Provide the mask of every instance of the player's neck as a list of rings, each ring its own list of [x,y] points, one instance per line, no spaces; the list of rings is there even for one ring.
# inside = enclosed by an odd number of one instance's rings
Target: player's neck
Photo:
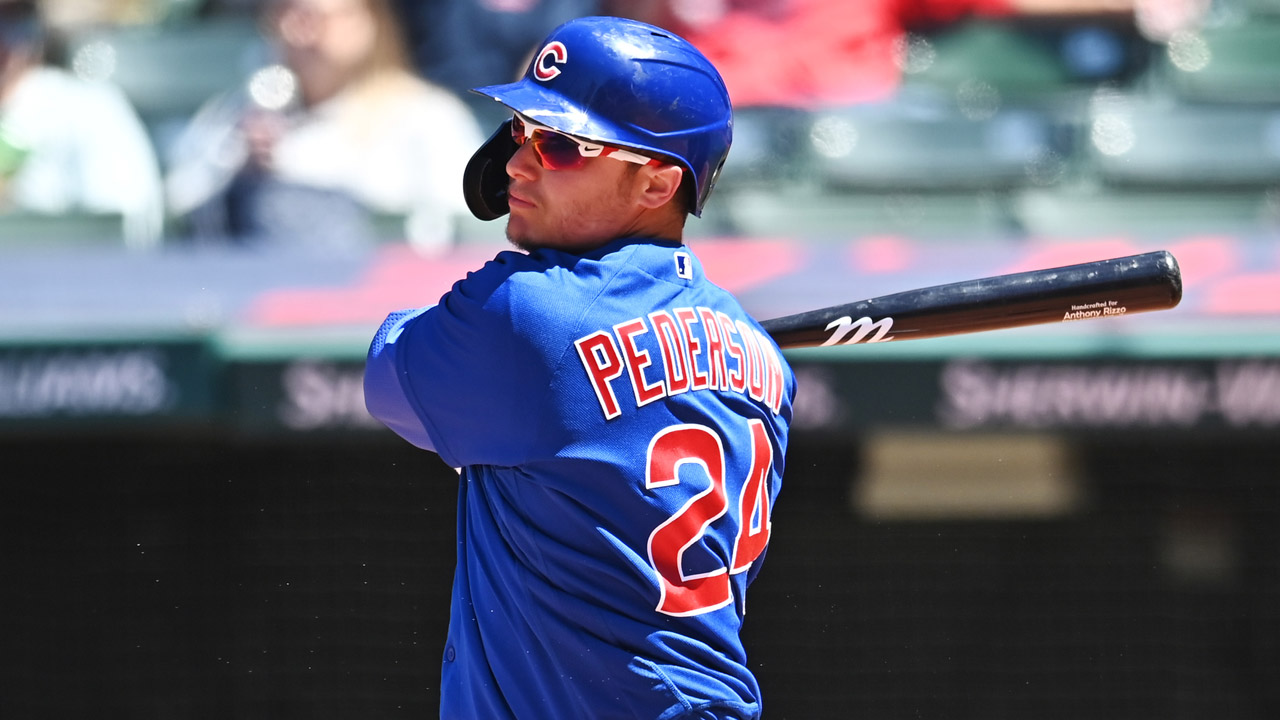
[[[669,206],[653,210],[646,211],[639,214],[617,237],[641,237],[678,242],[682,243],[685,217],[683,213],[673,211]]]

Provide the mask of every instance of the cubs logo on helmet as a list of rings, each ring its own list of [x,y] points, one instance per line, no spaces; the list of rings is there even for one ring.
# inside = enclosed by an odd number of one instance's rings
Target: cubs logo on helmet
[[[561,70],[554,65],[566,64],[568,59],[568,51],[563,43],[556,41],[547,44],[539,53],[532,67],[534,77],[538,80],[545,81],[553,79],[561,74]]]

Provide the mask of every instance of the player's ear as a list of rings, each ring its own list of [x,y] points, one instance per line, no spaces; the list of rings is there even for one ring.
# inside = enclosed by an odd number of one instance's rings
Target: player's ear
[[[639,173],[641,181],[639,188],[640,202],[643,207],[650,209],[655,209],[665,205],[675,198],[680,188],[684,172],[682,167],[672,164],[642,166]]]

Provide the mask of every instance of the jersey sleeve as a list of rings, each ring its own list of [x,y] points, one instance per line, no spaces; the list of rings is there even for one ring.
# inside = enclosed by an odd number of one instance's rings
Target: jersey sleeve
[[[428,451],[435,451],[435,445],[423,422],[422,415],[402,386],[402,373],[399,341],[406,324],[431,308],[394,312],[381,325],[369,349],[364,377],[364,392],[366,407],[373,416],[410,443]]]
[[[524,255],[506,252],[458,283],[434,306],[390,315],[371,344],[365,372],[366,405],[371,414],[414,445],[437,453],[453,467],[481,464],[514,466],[529,458],[546,415],[545,398],[563,346],[554,330],[539,327],[539,316],[512,306],[525,305],[511,276],[517,272],[537,276],[537,270]]]

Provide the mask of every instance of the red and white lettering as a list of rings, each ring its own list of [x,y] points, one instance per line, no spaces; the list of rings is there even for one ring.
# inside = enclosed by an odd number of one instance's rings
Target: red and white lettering
[[[635,318],[614,327],[622,347],[622,353],[630,375],[631,383],[637,406],[643,406],[664,396],[664,390],[661,382],[647,383],[642,372],[651,364],[649,353],[645,350],[636,347],[635,337],[648,331],[641,318]]]
[[[616,396],[609,383],[621,375],[624,368],[619,352],[612,335],[604,331],[598,331],[591,335],[581,338],[575,342],[575,346],[601,407],[606,419],[617,418],[621,413]]]
[[[747,383],[747,390],[750,397],[758,401],[762,401],[765,394],[766,379],[765,374],[764,359],[760,344],[754,330],[744,321],[738,320],[737,325],[747,350],[748,368],[746,375]]]
[[[740,496],[739,511],[740,527],[734,550],[732,573],[738,573],[749,569],[751,565],[764,551],[769,541],[771,531],[769,475],[773,460],[773,450],[762,420],[752,418],[748,422],[752,445],[752,462],[750,474]]]
[[[567,47],[559,41],[553,41],[542,48],[538,55],[533,67],[533,72],[536,79],[540,81],[549,81],[561,74],[561,70],[554,65],[562,65],[567,63]]]
[[[663,398],[694,390],[710,389],[740,393],[770,408],[776,415],[781,409],[787,392],[785,365],[778,350],[769,337],[744,320],[733,318],[726,313],[699,306],[654,311],[646,317],[636,317],[614,326],[611,331],[602,330],[578,339],[575,346],[606,419],[614,419],[622,414],[612,383],[627,371],[636,407],[643,407]],[[642,343],[637,339],[653,329],[655,340]],[[661,367],[655,367],[654,352],[661,352]],[[700,325],[703,332],[695,333],[695,325]]]
[[[782,398],[784,390],[783,383],[783,374],[781,362],[771,341],[762,334],[758,334],[758,339],[761,355],[764,360],[766,376],[766,389],[764,403],[776,413],[780,411]]]
[[[683,307],[675,309],[674,314],[682,330],[688,346],[688,363],[692,380],[691,389],[696,390],[709,388],[709,379],[707,374],[699,371],[697,361],[697,357],[701,352],[702,345],[698,338],[693,334],[692,325],[699,323],[694,308]]]
[[[704,426],[687,424],[671,426],[658,433],[650,443],[646,463],[646,488],[652,490],[681,485],[680,468],[690,464],[700,466],[705,472],[709,487],[688,500],[683,506],[651,533],[647,546],[650,562],[657,574],[660,596],[656,611],[675,616],[697,615],[724,607],[733,601],[730,576],[748,570],[766,549],[771,530],[769,479],[772,473],[773,449],[763,422],[752,418],[747,422],[752,446],[751,466],[738,499],[734,521],[738,529],[728,566],[699,574],[687,574],[683,567],[683,556],[707,531],[708,527],[729,510],[723,441],[716,432]]]
[[[676,320],[666,311],[656,311],[648,315],[659,342],[663,358],[668,396],[686,392],[689,388],[690,382],[687,360],[688,350]]]
[[[708,526],[728,510],[728,501],[725,488],[724,453],[719,436],[708,428],[696,425],[676,425],[661,431],[650,443],[646,473],[646,487],[652,489],[679,484],[680,467],[687,464],[701,465],[710,481],[707,489],[694,496],[680,509],[652,532],[648,542],[649,559],[659,576],[660,600],[656,608],[660,613],[676,616],[696,615],[723,607],[733,601],[727,568],[723,567],[701,574],[686,574],[683,568],[683,555],[705,532]]]
[[[737,329],[732,318],[724,312],[719,312],[717,316],[722,332],[722,338],[727,354],[736,360],[736,368],[729,372],[727,378],[730,390],[739,393],[743,392],[746,385],[745,377],[746,367],[746,358],[743,346],[732,337],[737,333]]]
[[[727,372],[719,322],[712,310],[705,307],[697,307],[707,341],[706,350],[709,374],[708,386],[714,389],[727,389]]]

